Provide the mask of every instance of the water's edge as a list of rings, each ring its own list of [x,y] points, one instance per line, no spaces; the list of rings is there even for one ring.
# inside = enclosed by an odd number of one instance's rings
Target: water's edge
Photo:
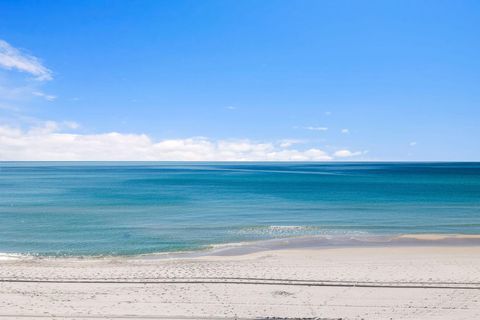
[[[464,234],[401,234],[403,235],[387,236],[373,235],[353,238],[351,237],[345,237],[305,236],[241,242],[212,245],[195,250],[163,252],[141,254],[121,255],[63,255],[59,256],[51,255],[40,255],[9,253],[0,253],[0,261],[11,260],[58,259],[79,260],[94,260],[114,258],[119,259],[129,259],[133,260],[140,259],[150,260],[159,259],[185,259],[214,256],[239,256],[259,252],[278,250],[287,250],[291,249],[302,250],[328,249],[339,248],[361,248],[376,247],[380,248],[397,247],[444,247],[467,246],[480,246],[480,235]]]

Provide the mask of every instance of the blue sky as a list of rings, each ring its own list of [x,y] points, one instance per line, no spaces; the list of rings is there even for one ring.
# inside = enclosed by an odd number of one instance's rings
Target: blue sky
[[[0,97],[0,160],[464,160],[480,160],[480,40],[480,3],[476,1],[86,1],[5,1],[0,2]]]

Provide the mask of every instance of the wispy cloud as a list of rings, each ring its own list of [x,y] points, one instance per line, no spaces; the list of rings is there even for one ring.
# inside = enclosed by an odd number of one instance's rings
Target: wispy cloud
[[[34,97],[39,97],[48,101],[52,101],[56,99],[55,95],[45,93],[41,89],[45,82],[52,79],[52,74],[50,70],[43,66],[39,59],[35,57],[22,52],[9,44],[5,41],[0,39],[0,104],[2,110],[6,110],[17,113],[21,113],[24,106]],[[16,71],[20,71],[18,77],[15,76]],[[1,69],[7,70],[3,72]],[[32,82],[32,75],[34,80]]]
[[[415,141],[413,141],[409,143],[410,147],[411,145],[412,147],[417,145],[417,142]]]
[[[5,41],[0,39],[0,67],[6,69],[11,70],[15,70],[31,74],[36,80],[43,81],[47,81],[52,79],[52,72],[41,63],[39,59],[33,56],[23,52],[15,48]]]
[[[230,110],[234,110],[238,109],[234,106],[228,106],[224,108],[226,108],[226,109]]]
[[[43,98],[48,101],[52,101],[56,100],[57,97],[53,95],[47,94],[43,92],[39,91],[35,91],[31,93],[34,95]]]
[[[328,129],[327,127],[313,126],[308,126],[304,128],[311,131],[327,131]]]
[[[343,129],[341,129],[341,133],[344,134],[349,134],[350,133],[349,129],[345,128]]]
[[[28,134],[45,135],[57,133],[61,133],[62,130],[75,130],[81,127],[77,122],[71,121],[64,121],[60,122],[52,121],[44,121],[39,125],[33,126],[28,129]],[[32,119],[35,122],[39,122],[38,120]]]
[[[7,103],[3,103],[0,98],[0,110],[3,110],[13,112],[19,112],[19,108],[15,106],[11,105]],[[0,96],[1,98],[1,94]]]
[[[279,141],[279,146],[283,148],[288,148],[294,145],[301,144],[305,142],[303,140],[295,139],[284,139]]]
[[[63,121],[63,126],[64,126],[68,129],[70,129],[75,130],[80,128],[81,126],[77,122],[73,121]]]

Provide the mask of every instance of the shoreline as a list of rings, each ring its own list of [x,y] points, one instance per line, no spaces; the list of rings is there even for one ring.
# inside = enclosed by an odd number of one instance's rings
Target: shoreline
[[[220,256],[236,256],[259,252],[295,249],[313,249],[358,248],[366,248],[375,247],[379,248],[400,247],[436,247],[443,246],[447,247],[464,246],[480,246],[480,234],[455,234],[427,233],[418,234],[411,233],[407,234],[387,235],[338,236],[310,235],[247,241],[218,244],[213,244],[199,249],[180,251],[170,251],[134,254],[67,255],[31,254],[0,252],[0,261],[18,260],[53,259],[57,260],[66,259],[91,260],[115,258],[122,259],[186,259],[199,257]]]

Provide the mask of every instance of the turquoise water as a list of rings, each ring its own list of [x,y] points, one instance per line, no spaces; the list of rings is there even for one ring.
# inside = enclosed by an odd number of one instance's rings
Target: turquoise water
[[[455,233],[480,234],[480,163],[118,163],[0,162],[0,252],[51,255],[121,255],[199,249],[209,245],[245,241],[308,235],[360,237],[364,235],[391,235],[407,233]]]

